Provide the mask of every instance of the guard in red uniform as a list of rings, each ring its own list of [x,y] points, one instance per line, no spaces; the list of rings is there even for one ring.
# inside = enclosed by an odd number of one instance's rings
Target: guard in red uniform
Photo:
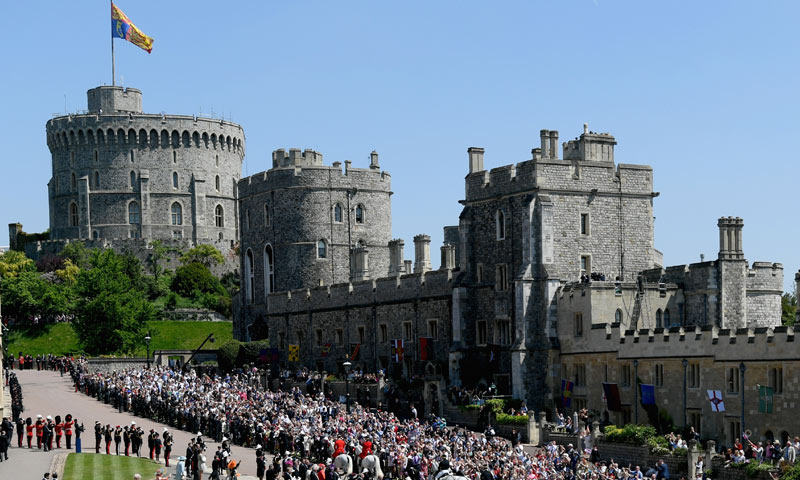
[[[334,450],[332,458],[334,459],[340,455],[345,453],[345,441],[341,439],[337,439],[334,443]]]
[[[66,448],[71,451],[71,441],[73,432],[73,428],[74,424],[71,414],[67,414],[63,426],[66,439]]]
[[[37,415],[37,419],[35,424],[37,440],[37,448],[41,450],[42,448],[43,431],[44,427],[44,422],[41,415]]]
[[[55,420],[55,428],[54,426],[55,434],[56,448],[61,448],[60,444],[63,432],[63,425],[61,417],[58,415],[56,415]]]
[[[361,452],[359,456],[362,460],[367,456],[372,454],[373,445],[369,437],[368,436],[362,444],[362,448]]]
[[[32,420],[29,416],[26,420],[26,424],[27,444],[29,449],[32,448],[32,441],[34,433],[35,426],[33,424]]]

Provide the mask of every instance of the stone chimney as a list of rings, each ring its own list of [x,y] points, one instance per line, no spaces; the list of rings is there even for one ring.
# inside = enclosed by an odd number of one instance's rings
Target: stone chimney
[[[798,271],[795,275],[795,295],[800,295],[800,271]],[[795,326],[800,326],[800,310],[799,308],[796,312]]]
[[[541,152],[541,159],[549,159],[551,155],[550,154],[550,150],[549,131],[545,129],[540,130]]]
[[[719,259],[730,260],[744,260],[742,240],[743,219],[739,217],[723,217],[718,220],[719,234],[720,234],[719,245]]]
[[[389,276],[398,276],[406,273],[404,262],[404,239],[394,239],[389,242]]]
[[[421,234],[414,237],[415,251],[415,256],[414,273],[423,273],[431,270],[430,251],[430,247],[431,239],[429,235]]]
[[[408,274],[412,273],[412,261],[410,260],[404,260],[404,273]]]
[[[378,169],[380,168],[379,163],[379,157],[378,153],[374,150],[370,153],[370,168],[373,169]]]
[[[550,158],[554,159],[558,159],[558,131],[554,130],[549,132],[550,145],[550,149],[549,154],[550,154]]]
[[[351,250],[352,265],[351,276],[351,280],[354,281],[368,280],[370,277],[368,255],[368,249],[364,247],[356,247]]]
[[[451,270],[455,268],[455,253],[456,249],[454,245],[450,244],[445,244],[441,246],[441,260],[440,269],[444,270],[449,269]]]
[[[469,167],[469,173],[479,172],[484,170],[484,149],[479,147],[468,147]]]

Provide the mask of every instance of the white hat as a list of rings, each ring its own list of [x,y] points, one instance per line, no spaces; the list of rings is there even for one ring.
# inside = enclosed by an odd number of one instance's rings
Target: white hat
[[[37,418],[43,418],[41,414],[39,414],[38,416],[37,414]]]
[[[263,448],[262,447],[262,446],[263,445],[259,444],[254,448],[259,449]]]
[[[46,420],[52,420],[52,418],[49,414],[46,418],[48,419]]]
[[[136,425],[136,423],[137,422],[133,421],[132,420],[131,425]]]
[[[163,429],[164,432],[167,432],[168,430],[167,426],[166,428],[165,426]]]

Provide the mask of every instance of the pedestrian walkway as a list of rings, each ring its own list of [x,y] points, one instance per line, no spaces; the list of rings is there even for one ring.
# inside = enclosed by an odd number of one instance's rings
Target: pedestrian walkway
[[[104,425],[129,425],[133,420],[146,432],[155,429],[160,432],[166,427],[174,434],[175,442],[171,461],[172,465],[184,453],[192,435],[188,432],[174,429],[166,425],[134,416],[128,413],[120,413],[112,407],[85,395],[75,392],[69,376],[62,377],[55,371],[16,371],[23,390],[23,418],[30,417],[35,419],[37,414],[53,416],[71,414],[78,422],[82,422],[86,429],[81,438],[84,452],[95,452],[93,426],[96,419]],[[63,448],[45,452],[37,449],[17,448],[16,431],[9,452],[9,461],[0,463],[0,479],[41,479],[44,472],[49,472],[54,457],[60,453],[69,453]],[[240,480],[251,480],[255,478],[255,450],[233,445],[232,454],[235,459],[242,460]],[[206,455],[210,460],[219,445],[206,439],[207,449]],[[147,479],[150,473],[143,473],[143,478]],[[99,451],[105,452],[105,444]],[[174,468],[170,468],[170,473],[174,473]],[[114,447],[113,441],[111,448],[113,453]],[[20,472],[26,472],[21,477]]]

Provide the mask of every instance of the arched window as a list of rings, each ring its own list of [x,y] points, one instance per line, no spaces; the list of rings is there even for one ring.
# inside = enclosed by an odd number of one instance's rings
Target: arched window
[[[172,184],[173,188],[177,189],[178,187],[178,174],[177,172],[173,172],[172,177]]]
[[[92,238],[95,240],[98,240],[99,238],[99,232],[96,230],[94,230],[92,234]]]
[[[365,210],[363,206],[364,205],[358,204],[355,210],[355,223],[360,224],[364,224],[365,222]]]
[[[337,203],[334,207],[334,222],[341,223],[343,222],[343,213],[341,205]]]
[[[77,186],[76,177],[75,173],[73,171],[71,174],[71,187],[74,191],[75,190]]]
[[[75,227],[77,227],[79,224],[78,207],[76,203],[72,202],[70,205],[69,209],[70,213],[70,226]]]
[[[182,225],[182,206],[179,202],[174,202],[171,207],[171,219],[172,225]]]
[[[271,245],[266,245],[264,255],[264,259],[265,287],[265,291],[267,294],[275,292],[274,273],[274,265],[273,250]]]
[[[265,226],[270,226],[271,218],[270,214],[270,210],[269,205],[266,205],[266,203],[264,208],[265,216]]]
[[[670,314],[669,309],[665,309],[663,315],[664,327],[668,327],[667,328],[671,326]]]
[[[327,245],[325,241],[326,240],[320,239],[317,243],[317,258],[322,259],[327,258]]]
[[[220,190],[220,178],[218,174],[216,177],[215,175],[215,188],[218,193]]]
[[[615,323],[621,323],[623,318],[622,311],[621,309],[617,309],[615,312]]]
[[[656,314],[656,328],[661,328],[663,324],[663,314],[661,309],[657,309]]]
[[[497,240],[501,240],[505,239],[506,233],[505,215],[501,209],[496,212],[496,236]]]
[[[254,286],[254,262],[252,250],[248,249],[246,253],[245,266],[246,297],[246,302],[249,304],[253,302]]]
[[[128,206],[129,224],[140,224],[140,208],[138,202],[132,201]]]
[[[136,185],[136,173],[133,171],[131,171],[130,174],[130,185],[131,187],[135,187]]]
[[[99,173],[100,172],[96,171],[94,173],[94,185],[97,190],[100,186],[100,178]]]
[[[221,205],[217,205],[215,209],[215,225],[220,228],[224,227],[224,211],[222,206]]]

